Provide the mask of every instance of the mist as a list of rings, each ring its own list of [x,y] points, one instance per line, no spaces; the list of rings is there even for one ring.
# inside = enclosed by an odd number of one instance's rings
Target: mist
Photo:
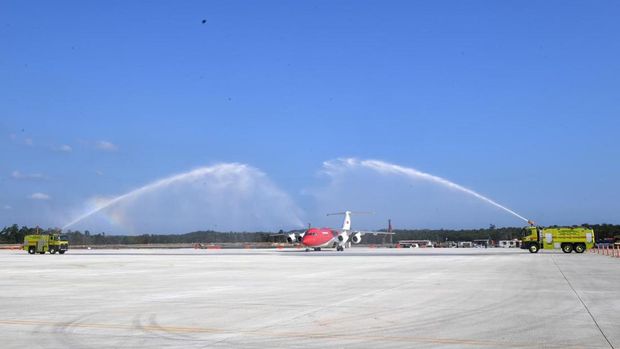
[[[272,231],[285,227],[290,229],[302,227],[301,209],[261,171],[248,165],[235,163],[225,163],[198,169],[160,179],[129,192],[110,198],[94,197],[89,200],[83,213],[64,225],[63,229],[102,231],[118,234],[163,233],[182,233],[198,230],[237,231]]]
[[[392,219],[394,228],[477,228],[489,226],[490,224],[510,226],[522,225],[527,219],[510,209],[479,193],[441,177],[435,176],[415,169],[377,160],[364,160],[353,158],[345,158],[325,161],[318,174],[319,184],[303,192],[313,198],[315,204],[311,211],[315,221],[322,225],[326,224],[337,225],[342,223],[324,217],[326,212],[348,210],[373,211],[374,215],[361,215],[353,219],[354,227],[359,228],[367,228],[378,229],[387,227],[387,219]]]

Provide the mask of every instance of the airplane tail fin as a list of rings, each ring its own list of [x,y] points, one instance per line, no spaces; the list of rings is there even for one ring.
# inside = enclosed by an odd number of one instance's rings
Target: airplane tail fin
[[[343,231],[347,231],[351,230],[351,214],[371,214],[374,212],[358,211],[345,211],[343,212],[329,213],[328,216],[335,215],[345,215],[342,228]]]

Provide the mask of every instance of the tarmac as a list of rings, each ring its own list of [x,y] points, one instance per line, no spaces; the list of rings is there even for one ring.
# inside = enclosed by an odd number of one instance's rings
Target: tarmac
[[[0,348],[416,348],[620,348],[620,259],[588,253],[581,254],[546,251],[536,254],[516,249],[376,249],[355,247],[342,252],[329,251],[307,252],[298,249],[246,250],[70,250],[64,255],[29,255],[23,251],[0,251]]]

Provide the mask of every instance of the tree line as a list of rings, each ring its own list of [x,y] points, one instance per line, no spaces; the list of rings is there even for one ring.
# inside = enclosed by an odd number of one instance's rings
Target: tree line
[[[227,243],[286,242],[286,234],[294,231],[289,232],[279,231],[279,235],[267,232],[232,232],[198,231],[181,234],[152,234],[130,235],[106,235],[105,232],[93,233],[87,230],[82,232],[68,230],[62,234],[67,236],[70,244],[79,245],[160,244],[185,243]],[[481,229],[463,229],[459,230],[439,229],[407,229],[395,230],[391,240],[395,243],[400,240],[429,240],[437,242],[448,241],[469,241],[478,239],[503,240],[520,239],[524,234],[521,227],[507,227],[497,228],[491,225],[487,228]],[[25,235],[35,234],[60,233],[60,229],[54,228],[43,229],[36,227],[19,226],[15,224],[0,229],[0,243],[9,244],[22,244]],[[620,237],[620,225],[606,224],[583,224],[580,226],[593,229],[597,240],[609,238]],[[367,244],[379,244],[390,241],[390,237],[383,235],[374,236],[368,233],[361,242]]]

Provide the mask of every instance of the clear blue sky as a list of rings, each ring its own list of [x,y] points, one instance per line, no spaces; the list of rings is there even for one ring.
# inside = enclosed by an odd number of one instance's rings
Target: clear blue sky
[[[169,175],[220,162],[240,162],[261,170],[304,211],[326,211],[307,195],[307,188],[322,186],[317,174],[324,161],[341,157],[378,159],[436,174],[473,189],[546,224],[620,223],[620,146],[617,139],[620,126],[620,3],[613,1],[390,1],[209,1],[54,1],[4,1],[0,6],[0,226],[12,224],[64,225],[92,197],[117,195]],[[465,223],[448,219],[439,204],[434,212],[424,212],[424,226],[449,227],[521,224],[497,210],[483,211]],[[377,207],[352,208],[390,211],[380,202]],[[410,201],[423,200],[413,191]]]

